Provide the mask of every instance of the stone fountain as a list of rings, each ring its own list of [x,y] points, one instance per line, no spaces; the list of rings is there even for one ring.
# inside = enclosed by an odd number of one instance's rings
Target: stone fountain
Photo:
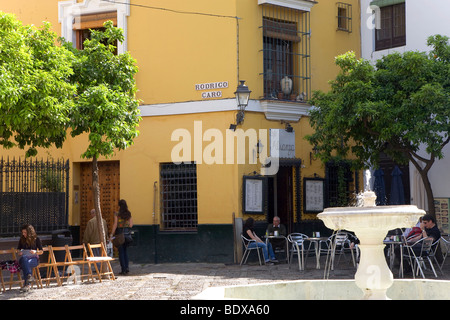
[[[328,208],[318,215],[318,218],[322,220],[327,227],[334,230],[344,230],[353,231],[360,241],[359,247],[361,253],[359,266],[355,276],[356,285],[364,292],[364,299],[387,299],[386,291],[393,285],[393,275],[386,262],[384,254],[384,246],[383,241],[388,231],[398,228],[406,228],[413,227],[417,222],[419,218],[425,214],[425,211],[420,209],[413,205],[379,206],[375,205],[376,194],[371,191],[367,191],[362,194],[362,205],[357,207],[342,207]]]

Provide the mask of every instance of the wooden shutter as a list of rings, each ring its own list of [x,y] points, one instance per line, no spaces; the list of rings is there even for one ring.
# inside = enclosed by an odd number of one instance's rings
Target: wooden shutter
[[[105,13],[90,14],[78,16],[74,18],[73,26],[73,30],[93,29],[98,28],[102,28],[104,23],[109,20],[113,21],[114,26],[117,26],[117,12],[107,12]]]

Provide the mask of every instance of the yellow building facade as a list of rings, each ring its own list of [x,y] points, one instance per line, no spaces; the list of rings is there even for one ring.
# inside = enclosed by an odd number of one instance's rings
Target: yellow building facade
[[[86,29],[100,27],[104,20],[111,20],[124,31],[126,41],[118,45],[118,53],[129,51],[137,61],[139,71],[136,77],[142,119],[134,145],[108,159],[100,159],[100,177],[102,185],[102,213],[110,227],[118,199],[126,199],[133,217],[136,238],[130,259],[136,261],[239,261],[241,243],[238,235],[243,220],[252,217],[257,221],[257,230],[262,232],[276,214],[291,232],[327,231],[315,217],[321,207],[328,205],[331,170],[314,158],[314,148],[303,138],[312,131],[309,122],[307,101],[314,90],[328,90],[328,81],[337,75],[334,56],[352,50],[360,56],[359,17],[359,0],[332,1],[286,0],[167,0],[163,1],[49,0],[0,0],[1,11],[14,14],[25,24],[41,25],[43,20],[51,22],[54,32],[78,46]],[[82,235],[92,204],[90,192],[90,162],[80,157],[87,147],[87,137],[68,138],[62,149],[39,150],[38,158],[64,159],[69,161],[67,223],[77,243]],[[234,93],[242,79],[251,91],[250,100],[241,120]],[[24,159],[24,150],[0,150],[3,159]],[[348,180],[352,189],[358,189],[358,177],[354,173]]]

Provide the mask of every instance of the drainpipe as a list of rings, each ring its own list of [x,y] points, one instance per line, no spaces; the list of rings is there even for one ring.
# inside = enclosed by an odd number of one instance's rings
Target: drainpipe
[[[158,263],[157,256],[157,243],[156,238],[157,234],[156,229],[156,204],[157,186],[157,181],[154,181],[154,189],[153,208],[153,214],[152,212],[153,220],[153,227],[154,245],[154,263],[156,264]]]

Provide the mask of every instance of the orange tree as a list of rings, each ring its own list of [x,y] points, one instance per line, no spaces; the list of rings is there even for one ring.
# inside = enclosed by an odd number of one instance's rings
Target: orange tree
[[[105,234],[101,225],[102,218],[100,206],[100,191],[98,177],[98,168],[97,161],[100,156],[111,157],[116,150],[123,150],[133,144],[133,139],[139,135],[137,127],[140,120],[139,103],[135,96],[136,86],[134,77],[138,70],[135,61],[128,52],[121,54],[116,54],[116,42],[124,40],[123,31],[113,26],[111,20],[104,23],[104,31],[92,30],[90,39],[85,40],[83,50],[77,50],[69,43],[65,43],[65,47],[74,52],[73,74],[70,80],[76,87],[77,93],[73,100],[75,105],[70,114],[71,135],[76,136],[82,134],[88,134],[89,144],[86,151],[82,154],[83,158],[93,159],[93,192],[94,204],[99,230],[100,238],[105,243]]]
[[[428,44],[431,48],[431,53],[417,52],[394,53],[385,56],[372,65],[369,61],[356,58],[354,53],[349,52],[336,58],[336,64],[341,68],[338,76],[330,82],[332,89],[328,92],[315,92],[311,100],[315,107],[311,111],[310,123],[316,132],[306,137],[312,145],[316,145],[320,157],[323,162],[329,161],[332,157],[345,157],[352,153],[357,156],[356,165],[361,168],[371,165],[377,167],[381,151],[385,153],[398,163],[411,162],[421,175],[427,195],[429,212],[435,216],[432,187],[428,177],[428,172],[437,159],[443,158],[443,148],[450,142],[450,48],[447,37],[438,35],[429,37]],[[420,153],[422,146],[426,150],[427,156]]]

